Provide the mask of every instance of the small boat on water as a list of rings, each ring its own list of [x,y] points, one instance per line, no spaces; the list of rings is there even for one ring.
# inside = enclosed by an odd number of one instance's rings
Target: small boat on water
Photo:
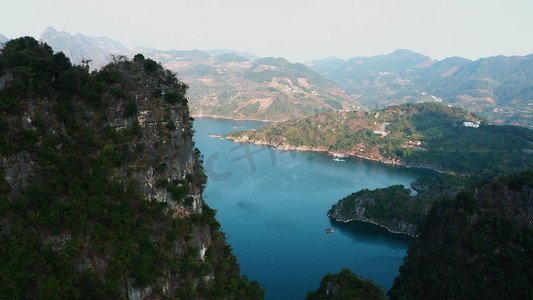
[[[334,158],[333,161],[338,162],[345,162],[345,160],[343,159],[338,158]]]
[[[333,233],[335,230],[331,228],[327,228],[326,231],[326,233]]]

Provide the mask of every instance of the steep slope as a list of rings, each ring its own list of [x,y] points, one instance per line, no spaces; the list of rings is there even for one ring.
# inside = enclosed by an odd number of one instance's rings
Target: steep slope
[[[426,217],[433,203],[444,197],[453,197],[470,185],[477,182],[493,178],[493,172],[486,172],[461,175],[451,174],[441,174],[419,178],[410,184],[411,190],[401,185],[393,185],[388,187],[371,190],[365,189],[355,192],[337,201],[327,213],[329,217],[339,222],[361,221],[371,223],[386,228],[389,232],[406,234],[415,237],[420,226]],[[417,194],[412,194],[414,189]]]
[[[192,142],[192,125],[185,96],[186,86],[154,61],[137,54],[134,61],[119,59],[90,75],[85,67],[74,67],[62,52],[54,54],[51,48],[30,38],[20,38],[9,42],[0,54],[0,107],[1,111],[0,152],[2,159],[0,167],[0,261],[0,292],[6,298],[51,298],[138,299],[167,297],[204,299],[223,298],[229,299],[262,298],[263,291],[257,282],[249,282],[239,274],[239,268],[214,216],[215,212],[202,201],[202,191],[206,180],[201,163],[201,157]]]
[[[431,201],[423,201],[419,198],[411,196],[411,190],[407,189],[401,185],[395,185],[386,188],[371,190],[365,189],[352,194],[340,200],[332,206],[327,215],[337,221],[347,222],[354,221],[362,221],[378,225],[383,227],[394,233],[403,233],[411,236],[415,236],[419,225],[425,217],[431,203]]]
[[[460,193],[454,198],[436,203],[421,227],[419,237],[411,246],[392,288],[388,293],[390,299],[529,299],[533,293],[533,196],[533,173],[529,171],[517,176],[502,177],[494,181]]]
[[[439,80],[426,84],[426,90],[442,98],[447,102],[459,105],[473,111],[481,113],[497,123],[502,123],[531,126],[533,120],[531,102],[533,98],[533,55],[522,57],[517,56],[509,57],[502,56],[483,58],[458,68],[451,75],[443,77]]]

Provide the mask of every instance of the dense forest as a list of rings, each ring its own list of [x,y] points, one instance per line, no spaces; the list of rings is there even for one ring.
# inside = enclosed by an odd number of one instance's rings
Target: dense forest
[[[419,231],[419,236],[410,247],[400,272],[388,294],[390,299],[530,299],[533,294],[533,209],[533,172],[528,171],[517,175],[500,177],[494,181],[474,186],[461,192],[454,197],[435,202]]]
[[[164,69],[156,62],[138,55],[132,60],[120,56],[97,72],[89,73],[89,60],[75,67],[63,53],[54,53],[50,47],[29,37],[8,41],[0,55],[0,152],[2,159],[0,170],[0,292],[3,297],[11,299],[139,299],[144,297],[179,299],[260,299],[265,292],[257,281],[250,282],[242,275],[215,217],[215,211],[203,203],[201,194],[206,181],[199,151],[194,149],[192,123],[188,113],[186,94],[187,86],[176,79],[176,74]]]
[[[466,188],[481,181],[491,179],[492,172],[473,175],[439,174],[423,177],[411,183],[411,190],[401,185],[393,185],[388,187],[371,190],[365,189],[355,192],[341,199],[332,206],[327,215],[335,220],[345,222],[354,220],[369,222],[385,227],[391,232],[400,233],[416,236],[419,227],[426,217],[434,202],[454,196]]]
[[[533,225],[533,171],[526,171],[516,175],[500,176],[494,180],[478,182],[467,187],[460,191],[454,190],[458,185],[447,186],[448,178],[432,179],[426,178],[417,183],[418,188],[426,189],[428,184],[438,183],[444,189],[422,197],[428,199],[432,205],[426,216],[427,206],[411,209],[413,201],[419,200],[416,196],[410,195],[410,191],[402,186],[393,186],[382,189],[360,191],[345,198],[335,205],[332,210],[345,210],[348,216],[355,216],[362,205],[370,218],[399,231],[391,220],[399,218],[409,221],[418,225],[417,236],[410,246],[406,257],[392,288],[387,292],[389,299],[530,299],[533,294]],[[308,299],[350,299],[339,296],[351,294],[351,299],[367,299],[354,297],[355,293],[362,293],[363,287],[370,288],[372,283],[359,278],[348,270],[343,270],[338,275],[328,274],[323,278],[318,291],[308,293]]]
[[[411,196],[411,190],[401,185],[394,185],[389,187],[372,190],[364,189],[354,193],[338,201],[328,212],[328,216],[339,221],[350,221],[354,220],[371,222],[377,224],[386,228],[390,231],[400,233],[406,233],[410,235],[415,235],[417,230],[417,226],[422,222],[434,199],[429,199]]]

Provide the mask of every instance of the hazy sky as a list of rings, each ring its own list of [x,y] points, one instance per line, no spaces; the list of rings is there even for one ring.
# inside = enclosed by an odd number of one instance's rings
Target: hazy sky
[[[335,56],[342,58],[387,54],[397,49],[409,49],[439,59],[451,56],[460,56],[472,59],[498,55],[523,55],[533,53],[533,0],[309,0],[154,0],[148,1],[132,0],[128,1],[100,0],[17,0],[3,2],[0,14],[0,33],[10,38],[28,35],[38,38],[47,26],[53,26],[56,30],[93,36],[105,36],[120,41],[128,46],[145,46],[163,50],[174,49],[184,50],[197,49],[205,50],[223,48],[249,52],[261,57],[270,56],[282,56],[294,62],[301,62]]]

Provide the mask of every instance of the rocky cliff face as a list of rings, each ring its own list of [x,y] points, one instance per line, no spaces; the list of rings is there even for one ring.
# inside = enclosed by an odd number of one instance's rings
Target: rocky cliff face
[[[1,129],[0,144],[1,161],[0,170],[0,258],[3,262],[0,272],[3,279],[0,288],[8,298],[38,298],[50,294],[63,298],[120,298],[139,299],[169,297],[205,299],[220,298],[262,298],[263,291],[257,282],[249,282],[240,276],[238,266],[214,217],[215,212],[202,201],[202,192],[206,180],[201,163],[201,154],[194,148],[192,124],[185,96],[187,86],[177,80],[174,73],[164,69],[155,62],[138,55],[133,61],[121,56],[98,72],[89,73],[86,67],[73,67],[62,53],[53,54],[51,48],[30,38],[10,41],[0,55],[0,77],[6,79],[0,90]]]

